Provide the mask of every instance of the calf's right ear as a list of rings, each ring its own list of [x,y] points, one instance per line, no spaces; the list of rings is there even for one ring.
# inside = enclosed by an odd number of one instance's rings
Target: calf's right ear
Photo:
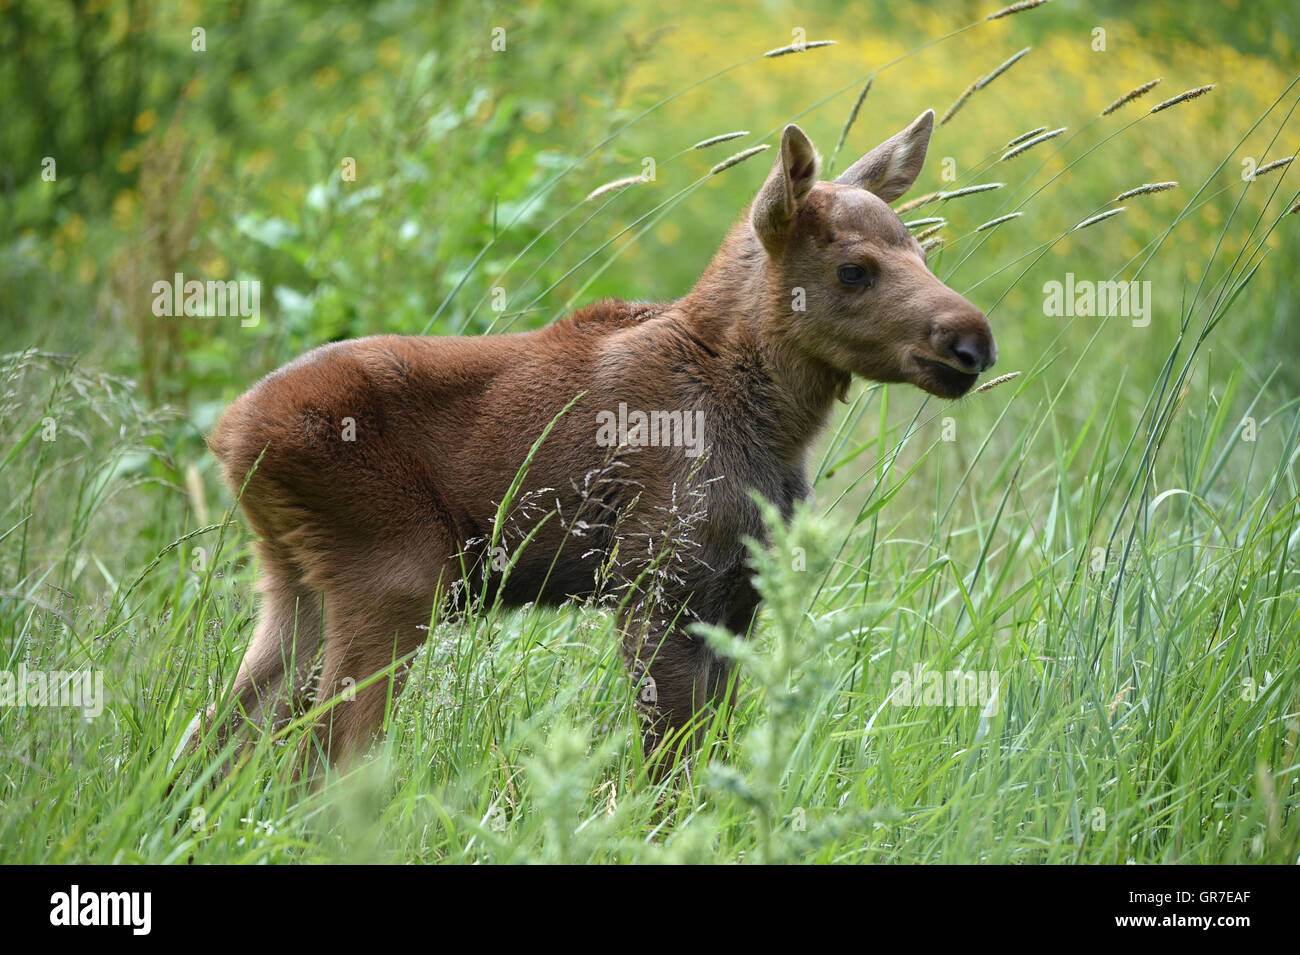
[[[886,202],[891,202],[909,189],[918,176],[923,166],[934,125],[934,110],[926,110],[910,126],[896,134],[866,154],[836,179],[837,183],[857,186],[873,193]]]
[[[755,232],[766,249],[771,252],[780,247],[791,223],[817,180],[820,161],[815,149],[806,135],[797,125],[786,125],[783,132],[779,155],[751,208],[750,220]]]

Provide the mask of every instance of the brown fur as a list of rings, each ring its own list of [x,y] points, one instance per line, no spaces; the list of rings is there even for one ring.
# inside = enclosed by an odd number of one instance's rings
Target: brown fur
[[[477,338],[380,336],[322,346],[268,376],[232,404],[208,440],[235,490],[248,481],[241,506],[258,542],[264,608],[233,691],[242,711],[255,721],[282,719],[315,690],[323,702],[411,653],[424,641],[437,594],[462,604],[484,581],[509,604],[608,594],[621,600],[625,656],[644,689],[646,746],[652,750],[726,686],[727,664],[685,628],[694,619],[746,632],[757,604],[742,539],[763,534],[750,488],[776,503],[784,515],[810,493],[804,458],[852,373],[881,381],[909,381],[947,398],[966,392],[996,353],[984,315],[930,274],[915,241],[872,187],[891,200],[916,179],[932,123],[930,112],[852,167],[839,183],[816,182],[817,156],[798,127],[787,127],[780,154],[749,215],[733,228],[692,292],[666,305],[602,301],[539,331]],[[596,443],[598,411],[616,412],[621,402],[634,411],[704,411],[704,455],[691,458],[682,446],[604,447]],[[330,709],[313,736],[334,762],[353,760],[379,729],[390,689],[385,678]],[[497,509],[534,442],[568,402],[583,395],[557,423],[531,463],[500,543],[512,565],[506,578],[488,550]],[[845,287],[836,269],[858,263],[875,277],[871,289]],[[804,289],[806,311],[791,310],[795,288]],[[525,548],[520,543],[547,512],[553,513]],[[348,417],[355,422],[355,441],[342,440]],[[318,682],[311,666],[322,655]]]

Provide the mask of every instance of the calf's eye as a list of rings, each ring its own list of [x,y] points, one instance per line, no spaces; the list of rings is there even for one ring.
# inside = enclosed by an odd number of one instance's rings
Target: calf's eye
[[[837,278],[843,285],[858,288],[870,288],[873,283],[870,275],[866,269],[861,266],[852,264],[838,266],[837,273]]]

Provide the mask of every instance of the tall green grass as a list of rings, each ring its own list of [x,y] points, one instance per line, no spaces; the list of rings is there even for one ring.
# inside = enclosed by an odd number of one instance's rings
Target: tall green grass
[[[466,617],[435,620],[384,737],[360,769],[305,792],[288,774],[310,718],[252,748],[229,775],[217,772],[231,752],[173,758],[194,713],[225,696],[251,630],[253,565],[246,532],[230,511],[208,522],[202,484],[170,485],[169,417],[144,408],[128,384],[74,359],[27,350],[0,362],[0,668],[103,672],[108,693],[101,717],[53,707],[0,706],[0,845],[6,862],[1036,862],[1296,862],[1300,722],[1299,409],[1267,368],[1244,367],[1216,343],[1245,313],[1275,229],[1295,230],[1285,168],[1255,182],[1221,185],[1228,155],[1118,277],[1140,280],[1151,261],[1182,256],[1175,229],[1219,193],[1239,192],[1196,282],[1158,292],[1180,302],[1177,322],[1149,329],[1131,365],[1097,373],[1099,343],[1133,332],[1118,315],[1069,322],[1016,379],[950,406],[874,384],[858,390],[817,451],[817,500],[752,553],[764,610],[747,642],[707,628],[701,634],[740,663],[736,705],[706,715],[704,755],[657,782],[640,755],[633,686],[624,676],[611,609],[574,603],[557,611],[484,605]],[[1004,259],[980,258],[988,232],[952,240],[932,265],[958,288],[967,261],[984,269],[970,288],[1009,282],[987,308],[994,319],[1005,294],[1103,205],[1056,224],[1048,238]],[[997,673],[996,699],[958,702],[898,696],[902,673]],[[1244,131],[1281,137],[1296,105],[1294,85]],[[1047,158],[1004,197],[1031,216],[1046,184],[1020,198]],[[641,231],[665,217],[698,181],[646,213]],[[1069,159],[1074,176],[1111,136]],[[944,258],[978,236],[956,264]],[[1070,258],[1087,272],[1087,246]]]

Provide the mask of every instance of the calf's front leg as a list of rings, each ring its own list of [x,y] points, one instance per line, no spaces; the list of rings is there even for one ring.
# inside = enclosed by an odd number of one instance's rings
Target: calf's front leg
[[[655,764],[657,776],[663,774],[678,736],[707,705],[726,688],[727,667],[702,638],[686,632],[686,615],[675,616],[652,613],[628,613],[623,622],[623,655],[634,681],[637,705],[642,721],[642,741],[646,758]],[[695,753],[703,739],[704,727],[698,723],[685,738],[685,754]]]

